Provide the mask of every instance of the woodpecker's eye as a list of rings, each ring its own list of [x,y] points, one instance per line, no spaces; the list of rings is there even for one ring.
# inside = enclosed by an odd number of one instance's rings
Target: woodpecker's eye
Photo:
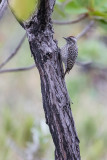
[[[70,38],[69,36],[68,41],[71,42],[72,40],[71,36]]]
[[[72,37],[70,37],[70,41],[74,43],[76,42],[76,39]]]

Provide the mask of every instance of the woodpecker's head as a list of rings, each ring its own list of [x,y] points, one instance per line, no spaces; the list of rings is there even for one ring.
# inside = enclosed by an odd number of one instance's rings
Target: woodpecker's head
[[[71,43],[75,44],[77,41],[76,37],[72,36],[71,36],[67,37],[68,38],[63,37],[67,42],[67,43],[71,44]]]

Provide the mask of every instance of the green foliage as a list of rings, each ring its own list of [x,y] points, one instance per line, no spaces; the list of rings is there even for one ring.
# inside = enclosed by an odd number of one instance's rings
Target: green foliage
[[[3,115],[3,129],[5,134],[8,134],[9,137],[15,140],[17,140],[18,143],[24,146],[25,144],[26,146],[26,142],[31,140],[31,128],[32,128],[34,123],[34,119],[29,115],[29,116],[26,117],[28,118],[24,118],[24,120],[20,125],[17,121],[14,115],[11,111],[11,110],[7,108],[8,109],[4,109],[3,112],[2,117]]]
[[[50,143],[49,140],[50,139],[49,132],[48,128],[46,128],[46,124],[41,121],[39,123],[37,122],[34,123],[34,119],[33,116],[29,115],[24,112],[23,113],[23,118],[18,118],[18,116],[17,112],[12,111],[10,108],[7,107],[3,109],[2,114],[2,119],[0,127],[0,130],[3,132],[0,132],[0,160],[11,160],[8,158],[13,156],[11,155],[14,154],[14,151],[21,153],[19,152],[20,150],[24,155],[24,150],[29,149],[28,151],[30,152],[30,147],[31,145],[35,145],[37,147],[37,151],[35,150],[36,159],[38,156],[38,160],[41,156],[42,158],[47,151],[47,148]],[[18,148],[19,151],[18,152],[15,148],[15,150],[12,149],[10,144],[11,144],[14,143],[16,147],[17,148]],[[26,160],[26,157],[25,158]]]
[[[86,140],[85,143],[86,141],[86,145],[88,141],[93,141],[93,139],[94,139],[96,135],[95,135],[97,131],[96,127],[97,128],[95,121],[95,119],[93,117],[89,116],[85,117],[84,116],[84,120],[83,124],[80,129],[80,134],[79,132],[80,136],[84,136]]]
[[[107,21],[102,19],[98,21],[98,25],[100,25],[103,29],[107,30]]]
[[[105,45],[101,43],[102,42],[95,39],[89,39],[85,41],[84,42],[83,44],[82,42],[79,48],[79,53],[78,58],[85,60],[87,60],[97,62],[104,64],[107,64],[107,50]],[[102,54],[103,52],[103,56]]]
[[[71,80],[73,81],[69,80],[67,81],[67,85],[68,91],[70,95],[73,99],[78,97],[80,94],[82,89],[82,91],[85,91],[87,83],[86,84],[87,80],[86,82],[86,77],[82,75],[83,76],[79,76],[79,78],[73,79]],[[81,86],[79,82],[83,82],[81,84]],[[77,100],[76,98],[75,101]]]
[[[58,7],[60,11],[58,12],[60,15],[63,7],[63,13],[64,11],[65,15],[70,14],[68,15],[82,14],[86,13],[93,19],[97,19],[99,22],[102,18],[107,25],[107,1],[105,0],[100,1],[102,0],[76,0],[68,1],[68,3],[63,0],[61,1],[62,0],[57,0],[56,7],[57,9]]]
[[[86,117],[85,117],[84,121],[81,127],[80,126],[79,134],[81,141],[81,142],[80,146],[82,151],[85,157],[86,155],[87,159],[96,160],[101,159],[101,158],[105,151],[104,150],[106,146],[105,139],[100,137],[98,134],[100,130],[100,129],[97,124],[98,121],[95,120],[95,117],[97,118],[97,116],[94,117],[92,115],[91,117],[86,114],[88,116]],[[84,152],[84,148],[87,148],[87,152],[89,152],[87,154],[85,153]]]
[[[17,134],[17,129],[16,131],[17,128],[15,123],[14,122],[16,121],[13,121],[14,117],[11,113],[11,111],[7,108],[5,111],[4,109],[3,112],[2,116],[4,116],[1,118],[5,119],[3,121],[3,125],[2,123],[4,130],[5,134],[7,134],[13,137]]]
[[[71,14],[80,14],[88,12],[87,8],[80,6],[79,3],[76,2],[76,1],[72,1],[68,3],[65,8],[65,12]]]
[[[107,127],[104,125],[102,126],[104,120],[107,117],[103,118],[104,114],[100,111],[105,108],[98,108],[99,105],[95,103],[93,103],[93,101],[96,102],[98,101],[98,98],[90,92],[93,88],[93,87],[89,81],[88,76],[84,74],[76,75],[71,77],[73,78],[68,79],[67,84],[67,86],[70,96],[71,97],[73,102],[72,109],[74,116],[77,128],[77,132],[79,136],[80,142],[81,157],[84,159],[90,160],[100,160],[104,156],[106,152],[107,142],[107,136],[106,138],[107,131]],[[97,97],[98,95],[99,94],[97,91]],[[81,104],[81,100],[83,101]],[[88,106],[86,105],[89,104]]]

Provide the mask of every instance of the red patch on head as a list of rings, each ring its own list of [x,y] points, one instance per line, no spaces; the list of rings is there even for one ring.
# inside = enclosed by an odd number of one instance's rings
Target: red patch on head
[[[68,37],[75,38],[74,36],[70,36]]]

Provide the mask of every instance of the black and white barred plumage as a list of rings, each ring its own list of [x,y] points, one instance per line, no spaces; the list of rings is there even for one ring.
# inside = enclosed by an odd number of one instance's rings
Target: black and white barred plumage
[[[65,65],[65,72],[64,76],[65,76],[67,72],[68,74],[70,70],[71,70],[75,63],[76,59],[78,55],[77,40],[75,37],[71,36],[69,37],[63,39],[65,39],[67,43],[66,44],[61,50],[61,54],[62,60]]]

